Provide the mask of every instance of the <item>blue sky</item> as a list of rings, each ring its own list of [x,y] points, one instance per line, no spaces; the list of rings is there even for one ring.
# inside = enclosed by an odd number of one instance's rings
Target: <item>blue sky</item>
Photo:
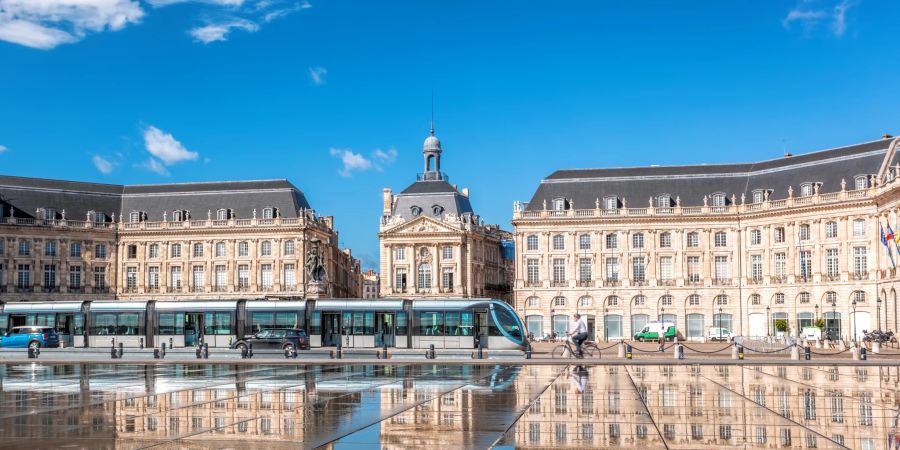
[[[489,222],[509,226],[513,201],[529,199],[541,178],[560,168],[746,161],[780,156],[783,148],[796,153],[875,139],[886,132],[900,133],[898,97],[900,3],[876,0],[576,2],[375,2],[268,0],[0,0],[0,164],[5,174],[116,183],[147,183],[242,179],[288,178],[304,191],[317,211],[335,216],[341,239],[368,267],[378,263],[377,229],[383,187],[401,190],[422,170],[421,146],[428,130],[432,87],[435,91],[437,132],[444,147],[442,166],[453,182],[471,189],[474,208]]]

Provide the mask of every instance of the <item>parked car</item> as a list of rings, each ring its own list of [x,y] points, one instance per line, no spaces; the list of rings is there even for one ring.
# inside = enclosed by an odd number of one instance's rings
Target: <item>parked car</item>
[[[737,335],[727,328],[717,327],[711,327],[708,331],[707,339],[712,342],[713,341],[729,341],[733,340]]]
[[[646,341],[657,341],[662,333],[666,341],[672,341],[675,337],[677,332],[674,322],[669,322],[651,321],[641,330],[634,334],[633,339],[641,342]]]
[[[59,347],[60,343],[59,337],[53,327],[37,326],[18,326],[11,329],[4,335],[0,337],[0,347],[5,348],[35,348],[48,347],[52,348]]]
[[[267,329],[260,331],[256,334],[237,341],[232,345],[232,349],[242,350],[249,347],[252,343],[253,350],[264,349],[292,350],[294,349],[307,350],[311,347],[305,330],[299,329]]]

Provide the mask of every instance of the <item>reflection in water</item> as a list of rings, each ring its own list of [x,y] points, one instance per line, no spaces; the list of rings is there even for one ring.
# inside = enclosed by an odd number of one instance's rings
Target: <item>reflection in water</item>
[[[164,448],[289,448],[326,446],[336,448],[484,447],[515,448],[718,448],[736,446],[748,448],[819,448],[894,449],[900,406],[900,367],[704,366],[521,366],[417,364],[386,366],[72,365],[0,364],[0,448],[36,447],[139,448],[157,444]]]

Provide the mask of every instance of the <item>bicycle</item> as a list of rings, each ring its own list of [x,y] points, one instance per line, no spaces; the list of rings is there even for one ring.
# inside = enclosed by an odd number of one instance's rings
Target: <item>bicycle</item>
[[[582,344],[582,350],[583,356],[580,357],[576,355],[576,348],[571,338],[567,338],[563,343],[557,346],[552,350],[551,355],[554,358],[570,358],[574,357],[579,359],[586,358],[601,358],[601,352],[598,346],[592,341],[585,340]]]

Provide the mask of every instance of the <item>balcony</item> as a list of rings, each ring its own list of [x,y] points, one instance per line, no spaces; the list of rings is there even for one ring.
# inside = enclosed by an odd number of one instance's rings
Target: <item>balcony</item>
[[[34,291],[33,287],[29,286],[23,286],[19,285],[21,286],[16,286],[16,292],[19,293],[30,293]]]
[[[67,293],[74,293],[81,294],[85,291],[84,287],[80,286],[73,286],[67,288]]]
[[[580,280],[578,281],[577,282],[577,287],[591,287],[593,286],[593,282],[590,280]]]
[[[92,288],[92,293],[99,294],[108,294],[110,293],[110,289],[106,286],[101,286],[103,287],[96,287]]]
[[[775,276],[771,277],[771,282],[774,284],[783,284],[787,282],[787,277],[785,276]]]
[[[633,280],[631,284],[633,285],[631,286],[648,286],[648,281],[646,280]]]
[[[167,288],[167,292],[170,293],[181,293],[182,291],[182,287],[180,286],[171,286]]]
[[[191,286],[190,291],[190,292],[195,293],[201,293],[205,292],[205,287],[203,286]]]
[[[659,280],[658,282],[659,286],[670,286],[668,287],[676,286],[676,281],[673,279],[665,279],[663,280]]]
[[[158,285],[156,286],[152,286],[147,289],[147,292],[150,293],[159,293],[160,291],[160,289]]]
[[[43,286],[41,290],[44,293],[58,293],[61,291],[60,290],[59,286]]]
[[[538,281],[526,281],[524,285],[526,287],[530,287],[534,288],[541,287],[542,285],[542,283]]]
[[[568,287],[568,282],[564,281],[552,281],[551,283],[551,287]]]
[[[247,285],[240,285],[234,290],[237,292],[248,292],[250,291],[250,287]]]
[[[840,281],[840,275],[838,274],[826,274],[821,278],[825,281]]]
[[[731,279],[729,278],[714,278],[713,281],[713,285],[716,286],[730,286],[731,284]]]
[[[796,278],[796,282],[799,283],[809,283],[813,281],[813,277],[811,276],[805,276],[801,275]]]
[[[213,292],[227,292],[227,286],[214,286],[213,288]]]
[[[703,283],[702,279],[695,275],[689,275],[688,279],[686,281],[686,285],[689,286],[699,286],[703,285]]]
[[[609,280],[604,280],[603,285],[605,287],[620,287],[622,283],[621,284],[621,280],[615,279],[607,279]]]
[[[135,287],[126,287],[125,289],[124,287],[123,293],[130,294],[136,294],[138,291],[139,290]]]
[[[764,279],[760,277],[758,278],[754,277],[749,279],[748,280],[748,284],[751,285],[759,285],[763,284]]]
[[[852,275],[852,279],[855,280],[864,280],[868,279],[869,272],[867,271],[863,271],[861,272],[853,272]]]

